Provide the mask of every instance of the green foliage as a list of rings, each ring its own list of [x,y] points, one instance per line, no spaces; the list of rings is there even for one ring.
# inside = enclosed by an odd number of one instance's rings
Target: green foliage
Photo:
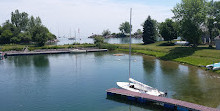
[[[48,34],[49,32],[47,28],[43,26],[35,26],[32,31],[32,40],[37,43],[38,46],[42,46],[45,45],[46,41],[47,43],[48,38]]]
[[[201,35],[202,33],[200,28],[196,23],[191,21],[192,20],[184,20],[182,26],[182,31],[181,29],[182,35],[189,43],[193,44],[194,47],[197,47],[198,46],[201,39]]]
[[[215,2],[212,0],[211,1],[207,3],[207,13],[208,11],[207,15],[208,13],[207,18],[205,24],[208,29],[209,37],[211,41],[209,43],[209,47],[212,47],[213,43],[213,41],[214,37],[219,35],[220,23],[220,14],[219,16],[220,10],[220,1],[215,1]]]
[[[130,23],[126,21],[124,23],[120,24],[119,29],[121,32],[122,33],[126,33],[126,34],[130,33]],[[132,31],[132,27],[131,25],[131,29]]]
[[[143,40],[144,44],[148,44],[153,43],[156,41],[156,32],[157,34],[156,29],[155,22],[152,20],[150,16],[149,15],[147,19],[144,23],[143,28]]]
[[[10,39],[10,43],[20,43],[21,39],[22,38],[17,37],[13,37]]]
[[[48,29],[42,25],[42,23],[40,17],[36,17],[35,19],[32,15],[29,19],[28,16],[28,14],[24,12],[21,13],[17,10],[14,11],[16,12],[12,12],[11,15],[11,21],[7,20],[5,21],[7,22],[3,23],[2,28],[0,25],[0,44],[4,44],[15,43],[17,44],[22,43],[27,43],[34,42],[38,45],[41,46],[45,44],[48,40],[52,40],[56,39],[56,36],[54,34],[50,33]]]
[[[166,19],[165,22],[162,22],[159,27],[160,31],[159,31],[161,35],[164,39],[165,41],[169,41],[169,42],[174,39],[177,38],[177,31],[175,29],[174,25],[175,25],[173,21],[170,19]]]
[[[12,12],[11,15],[11,20],[12,24],[16,26],[19,30],[19,32],[22,31],[26,31],[27,29],[27,25],[29,20],[28,19],[28,14],[25,12],[19,13],[19,10],[15,10],[15,12]]]
[[[28,43],[32,40],[31,35],[29,32],[21,32],[18,36],[21,40],[22,43]]]
[[[52,40],[56,39],[56,36],[48,31],[47,35],[48,39],[48,40]]]
[[[94,39],[94,43],[97,47],[101,48],[101,46],[104,42],[104,38],[100,36],[96,36]]]
[[[104,36],[111,35],[111,30],[110,32],[108,28],[107,30],[103,30],[102,35]]]
[[[42,24],[40,17],[33,18],[35,17],[31,16],[29,19],[28,26],[28,30],[30,31],[36,26],[41,26]]]
[[[187,40],[189,42],[193,44],[193,46],[197,46],[199,43],[201,36],[201,31],[200,26],[204,23],[207,13],[206,5],[206,1],[204,0],[182,0],[182,2],[181,3],[176,5],[177,6],[172,10],[174,14],[174,18],[179,21],[181,29],[181,36]]]
[[[117,46],[116,46],[112,44],[111,44],[103,43],[105,44],[101,44],[99,48],[104,49],[113,50],[117,49]]]
[[[7,20],[4,24],[3,22],[3,27],[2,28],[3,32],[5,30],[10,30],[13,34],[13,36],[17,36],[19,33],[19,29],[14,25]]]
[[[10,43],[10,39],[12,38],[13,34],[11,31],[12,30],[4,30],[1,35],[0,38],[0,43],[2,44],[6,44]]]
[[[127,36],[123,33],[117,33],[116,36],[118,38],[125,37]]]
[[[137,29],[137,31],[133,34],[135,35],[139,35],[144,33],[140,30],[142,29]]]

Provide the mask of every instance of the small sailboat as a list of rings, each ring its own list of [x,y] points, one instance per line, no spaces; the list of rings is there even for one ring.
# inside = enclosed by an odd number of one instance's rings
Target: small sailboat
[[[131,70],[130,65],[131,67],[130,63],[131,64],[130,60],[131,62],[131,20],[132,8],[130,11],[130,36],[129,51],[129,81],[131,82],[117,82],[116,84],[120,87],[127,90],[135,92],[147,94],[155,96],[165,96],[168,94],[163,92],[162,92],[158,90],[157,89],[142,83],[131,78],[130,77],[130,68]]]
[[[68,40],[75,40],[76,38],[75,37],[71,37],[71,28],[70,30],[70,34]]]
[[[135,80],[131,78],[129,78],[129,81],[132,83],[126,82],[117,82],[117,85],[122,88],[130,91],[141,93],[143,93],[155,96],[160,96],[165,97],[166,95],[166,93],[159,91],[159,90],[147,85]]]
[[[211,64],[206,66],[207,69],[214,70],[220,70],[220,62],[218,63]]]

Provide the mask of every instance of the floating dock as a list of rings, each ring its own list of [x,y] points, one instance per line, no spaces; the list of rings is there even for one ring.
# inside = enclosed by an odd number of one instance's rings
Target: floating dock
[[[31,51],[26,51],[28,52],[22,51],[9,51],[5,52],[5,55],[8,56],[14,56],[29,55],[35,55],[50,54],[61,54],[70,53],[70,50],[66,50],[68,49],[64,50],[45,50]],[[101,52],[108,51],[108,49],[82,49],[87,51],[85,52]]]
[[[177,100],[169,98],[154,96],[146,94],[134,92],[123,89],[113,88],[112,88],[105,91],[108,93],[106,94],[111,96],[116,95],[126,96],[128,100],[136,101],[142,103],[151,102],[160,103],[158,104],[163,104],[164,107],[174,110],[181,111],[220,111],[219,109],[212,108],[200,105],[187,102],[179,100]]]

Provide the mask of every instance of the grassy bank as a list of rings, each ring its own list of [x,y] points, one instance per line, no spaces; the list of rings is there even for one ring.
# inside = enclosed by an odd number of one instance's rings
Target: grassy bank
[[[183,63],[185,63],[196,66],[204,66],[210,64],[211,64],[214,62],[220,62],[220,50],[212,49],[208,48],[208,46],[204,45],[205,46],[200,46],[197,48],[188,47],[184,46],[162,46],[160,45],[166,43],[164,42],[159,42],[152,44],[148,45],[136,44],[132,44],[132,52],[134,53],[138,53],[147,55],[154,56],[163,60],[168,60],[175,61]],[[127,44],[120,44],[116,45],[120,51],[128,51],[129,45]],[[220,73],[220,71],[215,71],[219,73]]]

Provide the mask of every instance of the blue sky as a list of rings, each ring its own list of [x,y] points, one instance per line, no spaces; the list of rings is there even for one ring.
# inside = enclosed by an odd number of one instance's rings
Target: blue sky
[[[38,16],[42,19],[43,24],[47,26],[50,31],[57,35],[59,30],[61,36],[70,34],[69,33],[71,29],[72,33],[80,27],[80,32],[83,37],[87,37],[93,33],[97,34],[101,34],[104,29],[108,29],[112,32],[119,32],[118,28],[121,23],[125,21],[129,21],[129,9],[132,8],[133,10],[132,22],[133,28],[134,33],[138,28],[142,29],[141,25],[146,19],[148,15],[160,22],[164,21],[167,18],[171,18],[173,15],[171,9],[182,0],[0,0],[0,23],[6,22],[4,21],[10,18],[10,13],[18,8],[22,12],[27,12],[29,15]]]

